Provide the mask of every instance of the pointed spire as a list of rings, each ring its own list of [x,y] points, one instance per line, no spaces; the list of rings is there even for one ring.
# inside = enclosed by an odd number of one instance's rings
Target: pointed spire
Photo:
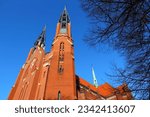
[[[64,9],[61,15],[59,20],[60,26],[60,33],[67,33],[68,22],[69,23],[70,23],[70,19],[66,8],[65,6]]]
[[[95,75],[94,68],[92,66],[92,72],[94,85],[97,89],[98,86],[98,83]]]
[[[64,11],[67,11],[66,5],[65,4]]]
[[[59,20],[60,23],[64,22],[69,23],[70,21],[70,20],[67,10],[66,6],[65,6],[63,11]]]
[[[46,32],[46,25],[44,25],[44,27],[42,31],[42,32]]]
[[[42,32],[34,44],[36,47],[37,45],[43,48],[45,48],[45,44],[46,34],[46,25],[45,25],[42,31]]]

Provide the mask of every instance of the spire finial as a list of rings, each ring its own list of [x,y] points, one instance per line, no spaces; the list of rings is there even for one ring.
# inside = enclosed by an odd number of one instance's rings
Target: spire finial
[[[44,33],[46,30],[46,23],[43,28]]]
[[[98,86],[98,83],[95,75],[94,68],[92,66],[92,72],[94,85],[97,89]]]
[[[64,7],[64,11],[67,11],[66,4]]]

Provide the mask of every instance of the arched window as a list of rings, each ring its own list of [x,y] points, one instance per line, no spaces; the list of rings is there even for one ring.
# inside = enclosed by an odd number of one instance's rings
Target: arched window
[[[60,44],[59,57],[58,67],[58,71],[61,75],[62,74],[64,70],[63,66],[64,56],[64,42],[61,42]]]
[[[64,42],[61,42],[60,45],[60,50],[63,50],[64,48]]]
[[[62,99],[61,98],[61,92],[59,90],[58,95],[58,100]]]
[[[60,61],[63,61],[64,59],[64,42],[61,42],[60,45],[59,58]]]

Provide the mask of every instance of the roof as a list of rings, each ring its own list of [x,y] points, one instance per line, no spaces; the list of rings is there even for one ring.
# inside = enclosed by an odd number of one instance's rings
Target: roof
[[[103,96],[106,97],[108,97],[112,95],[113,93],[114,95],[115,88],[114,88],[109,84],[107,82],[104,84],[99,86],[98,89],[98,93]]]
[[[83,78],[79,77],[79,83],[84,86],[96,92],[97,92],[97,88],[85,80]]]
[[[98,86],[98,88],[96,88],[96,87],[85,80],[83,78],[79,77],[79,81],[80,85],[82,85],[90,89],[91,90],[96,92],[101,95],[105,97],[108,97],[112,95],[113,93],[114,95],[115,88],[113,88],[110,84],[106,83],[102,85]]]
[[[116,88],[113,87],[108,83],[107,82],[97,87],[99,88],[97,88],[93,85],[88,82],[82,78],[78,76],[75,77],[78,78],[79,84],[84,86],[95,92],[96,92],[100,95],[104,97],[109,97],[113,95],[115,95],[113,94],[117,91],[119,91],[119,93],[124,93],[124,90],[123,90],[127,85],[125,83],[121,85]]]

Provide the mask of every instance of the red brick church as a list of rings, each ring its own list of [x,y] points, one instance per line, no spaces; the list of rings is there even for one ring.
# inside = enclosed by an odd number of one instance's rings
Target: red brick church
[[[46,27],[45,27],[31,49],[25,63],[22,67],[19,74],[15,84],[14,84],[8,98],[10,100],[125,100],[132,99],[132,96],[126,84],[124,84],[116,88],[112,87],[110,84],[106,83],[102,85],[98,86],[94,71],[92,68],[94,84],[91,84],[79,76],[75,74],[74,55],[74,47],[73,40],[71,34],[71,28],[70,19],[67,12],[66,8],[65,8],[57,24],[56,31],[56,33],[52,44],[51,51],[47,53],[45,51],[45,39]]]

